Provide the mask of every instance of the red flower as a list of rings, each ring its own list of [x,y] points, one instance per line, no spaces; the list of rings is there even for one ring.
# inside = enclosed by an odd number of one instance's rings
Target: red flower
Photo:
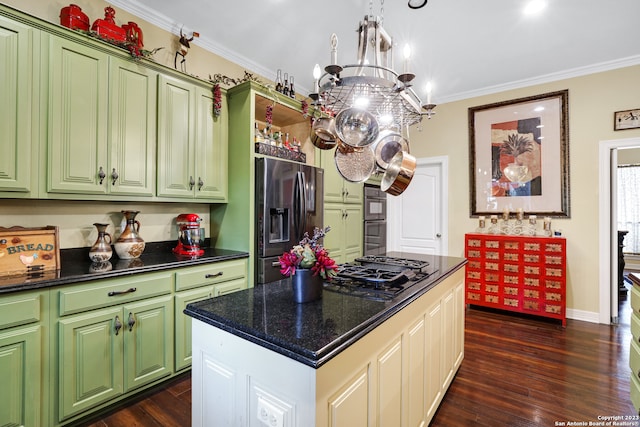
[[[330,280],[331,278],[336,276],[337,274],[338,267],[333,259],[329,255],[327,251],[323,248],[316,252],[316,262],[312,268],[311,268],[315,275],[321,275],[321,277],[325,278]]]
[[[295,274],[296,267],[298,266],[299,260],[295,254],[291,252],[285,252],[280,258],[279,256],[279,261],[281,268],[280,270],[281,274],[288,277],[289,276]]]

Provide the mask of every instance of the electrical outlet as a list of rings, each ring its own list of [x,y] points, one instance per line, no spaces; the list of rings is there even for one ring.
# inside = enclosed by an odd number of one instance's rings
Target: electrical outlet
[[[258,397],[257,413],[257,417],[260,422],[264,425],[268,427],[284,427],[284,413],[282,410],[266,400],[262,397]]]

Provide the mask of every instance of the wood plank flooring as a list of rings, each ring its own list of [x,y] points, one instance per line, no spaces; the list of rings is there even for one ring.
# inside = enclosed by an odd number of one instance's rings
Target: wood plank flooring
[[[628,364],[630,333],[629,321],[630,315],[628,302],[623,302],[620,315],[621,323],[617,326],[600,325],[568,319],[566,330],[559,323],[472,308],[466,311],[465,359],[431,424],[435,427],[462,426],[507,426],[511,427],[556,426],[563,422],[597,422],[599,416],[630,415],[634,413],[629,397],[630,372]],[[101,418],[83,423],[87,427],[185,427],[191,424],[191,380],[188,374],[136,401]]]

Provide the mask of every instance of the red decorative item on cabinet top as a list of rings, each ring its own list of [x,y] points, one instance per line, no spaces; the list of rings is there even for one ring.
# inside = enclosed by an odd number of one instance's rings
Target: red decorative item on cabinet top
[[[89,31],[90,26],[90,22],[88,16],[82,11],[80,7],[74,4],[70,4],[70,5],[62,8],[60,15],[60,24],[71,29],[76,29],[85,31]]]
[[[126,35],[126,40],[136,46],[140,49],[143,48],[143,35],[142,31],[136,23],[130,21],[126,24],[122,25],[122,27],[125,31]]]
[[[98,19],[92,24],[91,30],[95,32],[103,38],[122,42],[126,42],[126,31],[115,24],[115,10],[110,6],[105,7],[105,19]]]

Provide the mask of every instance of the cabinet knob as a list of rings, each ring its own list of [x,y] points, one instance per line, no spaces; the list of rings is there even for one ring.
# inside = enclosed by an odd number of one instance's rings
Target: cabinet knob
[[[437,238],[441,238],[442,237],[441,233],[437,233],[436,236]]]
[[[132,313],[129,313],[128,319],[127,323],[129,327],[129,331],[131,332],[133,327],[134,326],[136,322],[134,317]]]
[[[106,175],[101,165],[99,168],[98,175],[99,179],[100,179],[99,183],[101,186],[103,182]]]
[[[123,326],[119,318],[119,316],[116,316],[114,322],[115,335],[119,335],[119,331],[122,327]]]
[[[189,183],[189,187],[191,191],[193,189],[195,185],[195,181],[193,177],[194,176],[190,176]]]
[[[111,174],[112,184],[112,185],[116,185],[115,184],[119,176],[114,167]]]
[[[202,191],[201,190],[204,185],[204,183],[202,179],[200,178],[202,177],[198,177],[198,191]]]

